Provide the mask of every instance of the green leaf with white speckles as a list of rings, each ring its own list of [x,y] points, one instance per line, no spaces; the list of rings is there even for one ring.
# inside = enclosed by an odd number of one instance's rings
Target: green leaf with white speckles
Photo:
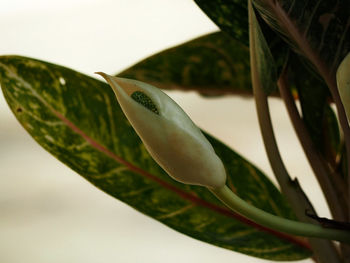
[[[121,77],[136,79],[149,83],[163,89],[179,89],[187,91],[197,91],[204,95],[223,95],[227,94],[252,95],[249,60],[249,48],[222,32],[215,32],[195,39],[175,47],[163,51],[152,56],[121,72],[117,75]]]
[[[297,260],[310,256],[310,252],[303,242],[290,236],[282,235],[260,227],[227,210],[204,187],[188,186],[176,182],[166,175],[151,158],[125,118],[110,87],[105,83],[60,66],[24,57],[6,56],[0,58],[0,75],[1,87],[8,104],[21,124],[40,145],[97,187],[141,212],[180,232],[208,243],[257,257],[275,260]],[[217,140],[207,135],[217,153],[222,159],[228,172],[228,185],[244,199],[265,210],[289,218],[295,218],[279,192],[262,173],[238,155]]]

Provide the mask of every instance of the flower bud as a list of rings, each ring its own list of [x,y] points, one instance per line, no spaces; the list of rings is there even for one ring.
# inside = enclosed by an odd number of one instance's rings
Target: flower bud
[[[344,107],[347,117],[348,122],[350,122],[350,53],[348,53],[346,57],[343,60],[337,70],[336,76],[338,89],[340,97]]]
[[[99,72],[100,75],[105,78],[112,88],[124,113],[135,130],[143,142],[146,148],[155,161],[174,179],[180,182],[187,184],[199,185],[214,188],[225,186],[226,178],[226,174],[224,166],[222,162],[216,154],[212,146],[199,129],[186,114],[173,100],[160,90],[148,84],[134,80],[110,76],[104,73]]]

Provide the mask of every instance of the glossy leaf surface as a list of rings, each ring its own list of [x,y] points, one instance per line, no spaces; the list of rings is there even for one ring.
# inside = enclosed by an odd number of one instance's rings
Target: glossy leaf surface
[[[333,85],[334,80],[333,75],[340,62],[350,50],[350,36],[349,32],[350,0],[338,1],[327,0],[325,1],[315,1],[269,0],[255,0],[254,4],[257,8],[264,19],[275,31],[280,33],[283,38],[293,47],[295,51],[301,54],[310,62],[313,67],[326,81],[329,85]]]
[[[301,241],[291,237],[272,232],[244,219],[223,207],[208,190],[202,187],[188,186],[176,182],[166,175],[150,157],[124,116],[110,87],[105,83],[63,67],[24,57],[6,56],[0,58],[0,77],[2,90],[11,109],[22,125],[38,143],[64,163],[100,189],[140,211],[178,231],[195,238],[215,245],[257,257],[276,260],[298,260],[310,255],[307,245]],[[263,174],[241,157],[214,138],[208,135],[209,139],[218,155],[222,158],[228,173],[228,185],[244,199],[269,212],[290,218],[295,218],[279,192]]]
[[[204,95],[221,95],[228,94],[251,95],[252,91],[251,88],[249,58],[249,48],[222,32],[216,32],[198,38],[180,45],[163,51],[148,58],[125,70],[117,75],[121,77],[136,79],[152,84],[163,89],[178,89],[188,91],[197,91]]]

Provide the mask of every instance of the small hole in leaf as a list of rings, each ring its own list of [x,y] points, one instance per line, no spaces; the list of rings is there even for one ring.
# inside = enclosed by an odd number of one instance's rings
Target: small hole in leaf
[[[156,106],[150,98],[144,93],[140,91],[136,91],[131,94],[131,98],[151,111],[159,115],[159,112]]]

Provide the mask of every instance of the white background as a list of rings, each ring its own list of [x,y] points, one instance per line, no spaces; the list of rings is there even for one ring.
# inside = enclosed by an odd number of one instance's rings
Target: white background
[[[35,143],[14,118],[1,94],[0,99],[0,262],[9,263],[31,262],[44,263],[82,262],[86,263],[123,262],[127,263],[144,262],[162,263],[167,262],[200,263],[219,262],[268,262],[209,245],[181,234],[141,214],[97,189],[54,158]],[[97,71],[115,73],[156,52],[217,29],[214,25],[191,0],[100,0],[45,0],[1,0],[0,17],[0,55],[17,54],[37,58],[66,66],[90,75]],[[228,144],[271,176],[271,170],[265,155],[258,128],[253,100],[234,97],[205,99],[193,93],[170,92],[170,94],[189,114],[198,125]],[[322,217],[330,215],[290,125],[282,103],[277,98],[270,102],[278,140],[291,174],[299,177]]]

